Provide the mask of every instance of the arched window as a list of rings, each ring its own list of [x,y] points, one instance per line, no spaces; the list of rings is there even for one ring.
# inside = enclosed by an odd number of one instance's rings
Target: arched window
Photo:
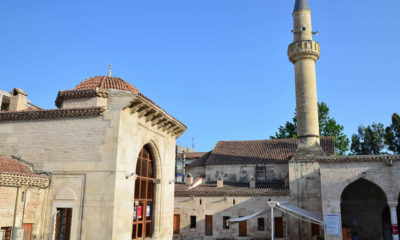
[[[143,239],[147,237],[151,237],[153,230],[153,210],[154,188],[154,159],[152,155],[148,146],[147,145],[142,148],[137,160],[136,172],[137,178],[135,184],[134,211],[132,234],[132,239]]]

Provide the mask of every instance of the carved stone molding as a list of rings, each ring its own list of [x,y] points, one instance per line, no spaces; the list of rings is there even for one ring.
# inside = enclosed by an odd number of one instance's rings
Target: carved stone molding
[[[289,59],[292,63],[294,63],[301,59],[309,58],[314,60],[315,61],[319,60],[320,54],[320,47],[319,43],[314,41],[308,40],[304,41],[301,41],[295,42],[289,45],[288,49],[288,53]]]
[[[139,119],[144,118],[146,122],[150,122],[150,126],[160,129],[164,132],[173,136],[178,137],[185,131],[187,127],[179,121],[171,116],[167,113],[161,108],[149,99],[142,94],[138,94],[136,98],[125,107],[130,109],[131,115],[136,113]]]

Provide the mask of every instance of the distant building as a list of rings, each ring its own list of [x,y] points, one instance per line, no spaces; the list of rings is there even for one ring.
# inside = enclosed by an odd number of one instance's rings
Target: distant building
[[[203,156],[206,152],[194,152],[194,150],[187,147],[182,147],[177,145],[176,158],[175,174],[175,178],[176,182],[184,182],[185,180],[185,173],[186,167],[196,160]]]
[[[27,98],[27,94],[23,90],[16,88],[15,88],[10,92],[0,90],[0,111],[18,111],[22,110],[26,111],[31,110],[39,110],[41,109],[37,106],[31,103]]]

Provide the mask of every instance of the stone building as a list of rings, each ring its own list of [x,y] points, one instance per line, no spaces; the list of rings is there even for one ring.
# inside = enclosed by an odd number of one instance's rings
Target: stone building
[[[290,201],[289,186],[289,160],[296,154],[297,144],[297,139],[276,139],[274,140],[244,141],[221,141],[216,144],[215,148],[196,161],[189,165],[187,182],[183,184],[176,184],[175,191],[175,236],[185,239],[194,238],[200,239],[204,237],[227,239],[247,238],[254,239],[265,239],[270,236],[270,219],[267,215],[258,217],[249,221],[230,226],[226,225],[226,219],[250,215],[259,210],[270,200],[285,201]],[[277,238],[286,238],[288,223],[282,213],[277,213],[275,217],[276,226],[275,231]],[[334,142],[332,137],[323,137],[320,142],[323,148],[331,157],[334,153]],[[318,230],[314,232],[315,236],[323,232]]]
[[[326,139],[319,136],[319,128],[315,65],[320,56],[320,44],[314,41],[311,20],[311,12],[307,0],[296,0],[293,15],[293,28],[294,42],[288,46],[289,60],[294,64],[296,95],[297,129],[297,140],[282,140],[278,145],[272,140],[257,144],[264,141],[219,142],[213,150],[191,165],[186,184],[177,184],[175,188],[175,202],[174,231],[177,238],[221,239],[225,238],[246,239],[269,239],[274,232],[277,238],[296,239],[311,239],[322,238],[327,240],[352,239],[366,240],[389,239],[399,240],[398,228],[400,192],[400,155],[344,156],[334,156],[331,148],[327,148]],[[262,225],[271,220],[258,214],[260,209],[267,209],[273,201],[279,202],[288,201],[292,209],[300,209],[303,214],[301,220],[288,216],[282,216],[282,212],[275,213],[276,224],[274,230]],[[287,150],[289,141],[293,146],[281,161],[274,158],[276,152],[283,155]],[[239,225],[231,225],[227,228],[225,223],[229,218],[236,218],[231,222],[239,222]],[[281,235],[282,225],[286,225],[287,233]],[[318,218],[310,219],[311,213]],[[265,148],[264,144],[274,146]]]
[[[155,239],[172,239],[173,208],[170,206],[174,196],[174,171],[176,139],[186,130],[186,126],[173,117],[127,82],[111,75],[87,78],[72,90],[60,91],[55,102],[57,109],[44,110],[30,108],[26,100],[27,93],[18,89],[11,90],[8,111],[0,111],[0,182],[0,227],[7,235],[21,233],[18,229],[27,228],[33,239],[55,239],[59,240],[76,239],[103,239],[107,240],[140,239],[151,237]],[[25,176],[28,167],[14,167],[12,173],[8,172],[8,161],[26,163],[33,175],[45,173],[50,186],[32,186],[22,181],[21,185],[9,184],[7,179],[3,180],[3,173]]]

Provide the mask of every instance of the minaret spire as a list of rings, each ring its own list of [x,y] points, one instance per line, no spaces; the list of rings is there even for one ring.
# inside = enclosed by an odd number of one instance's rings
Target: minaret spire
[[[305,10],[310,10],[308,3],[308,1],[306,0],[296,0],[294,10],[295,11],[304,9]]]
[[[296,103],[297,119],[298,149],[296,155],[299,158],[313,156],[324,155],[322,148],[320,146],[317,98],[316,79],[315,64],[320,55],[320,47],[318,43],[313,40],[313,36],[311,20],[311,12],[307,0],[296,0],[293,15],[293,27],[294,39],[293,43],[289,45],[288,54],[290,61],[294,64],[295,70]]]

